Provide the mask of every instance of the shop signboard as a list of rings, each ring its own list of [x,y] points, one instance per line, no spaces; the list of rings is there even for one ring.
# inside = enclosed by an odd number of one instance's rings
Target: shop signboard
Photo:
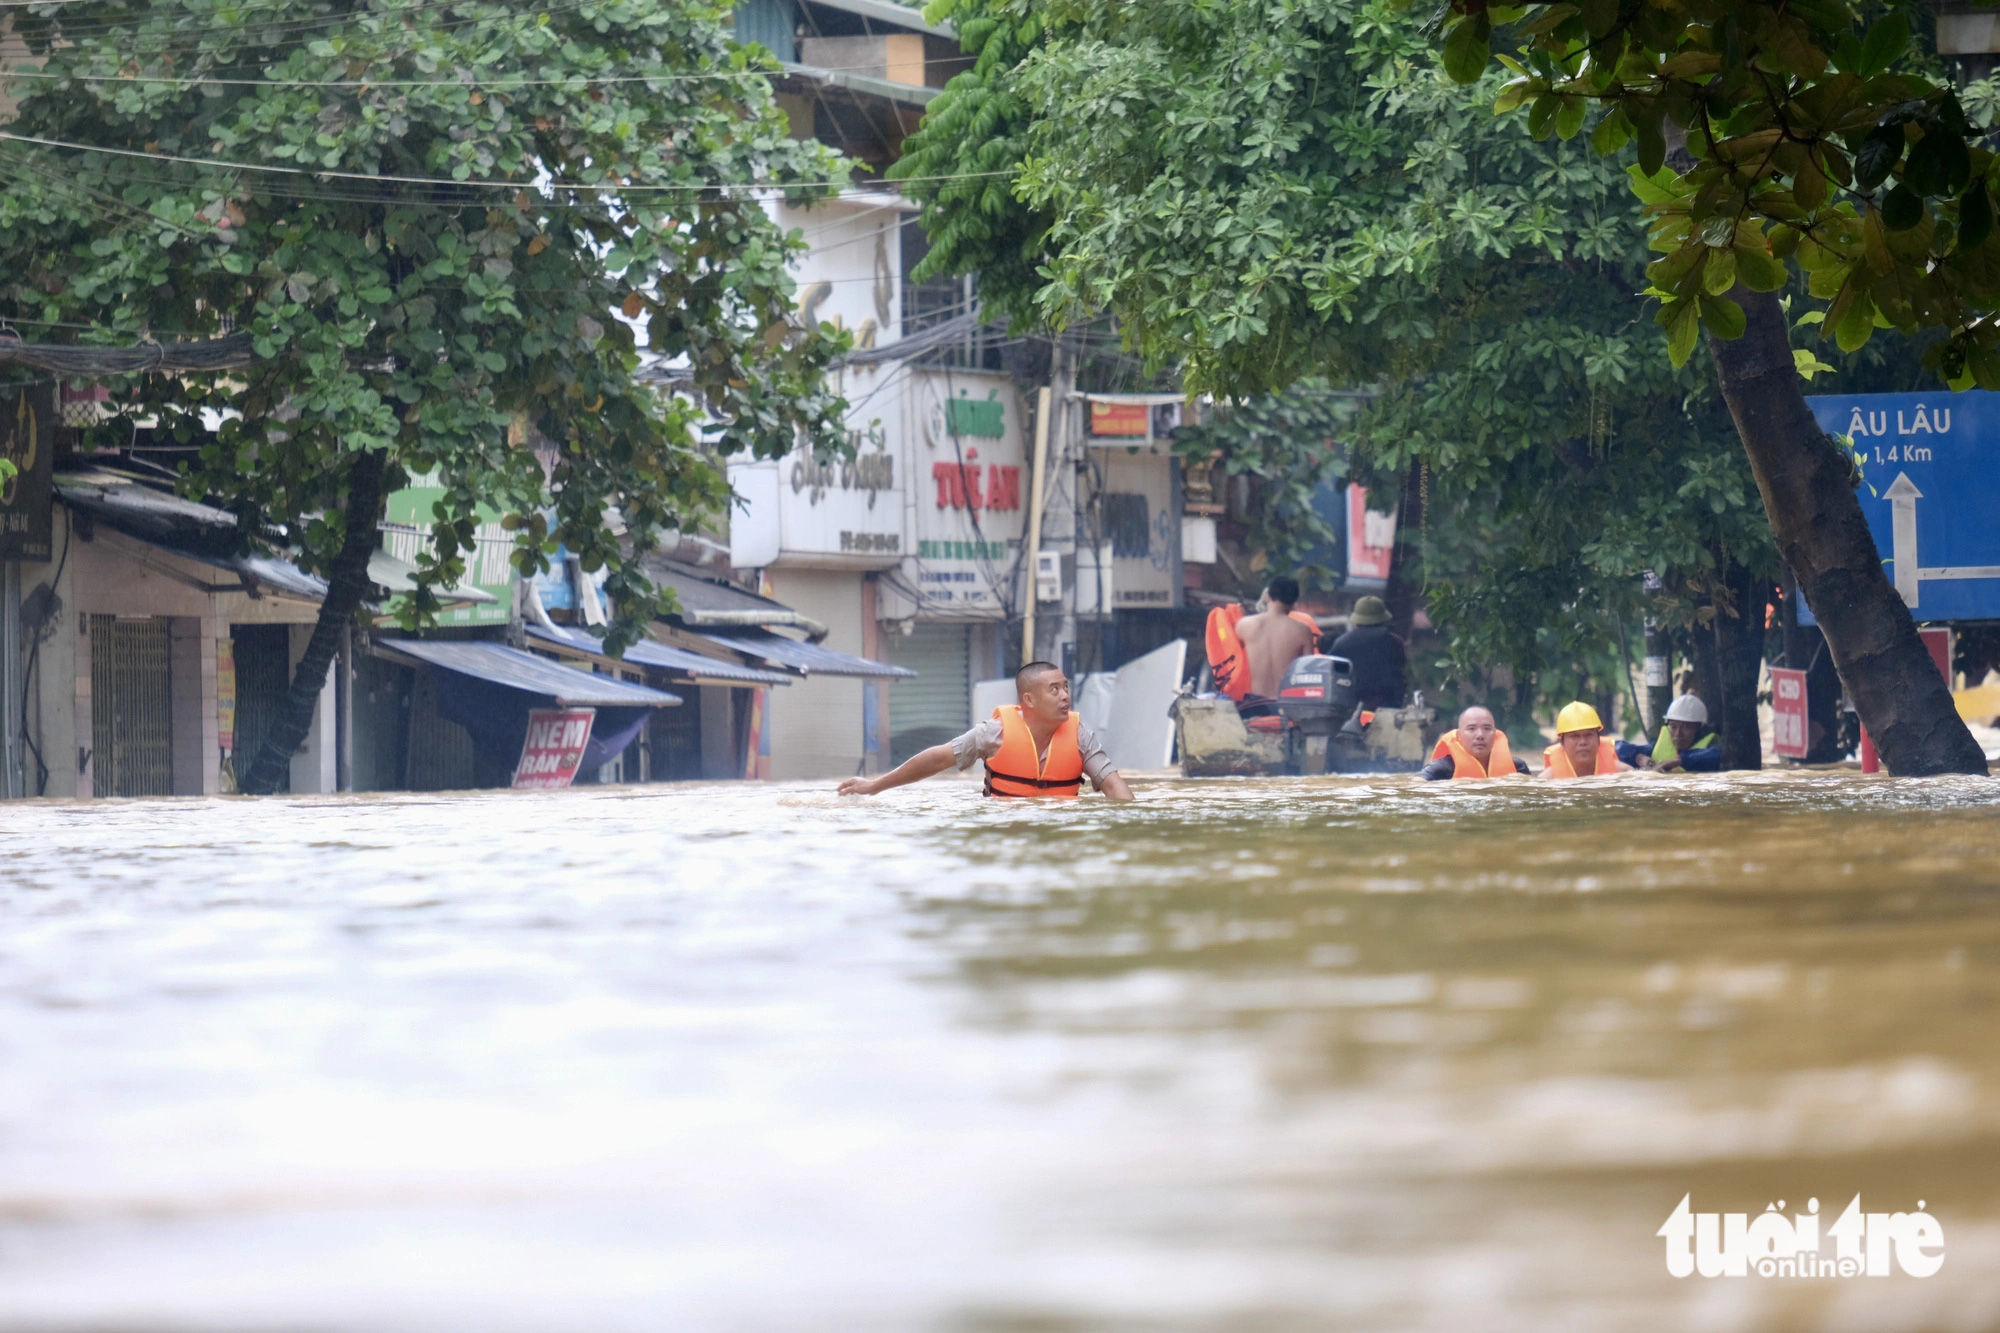
[[[1181,521],[1175,495],[1173,458],[1163,444],[1153,446],[1100,448],[1104,483],[1100,499],[1101,536],[1112,546],[1112,609],[1172,609],[1180,604],[1183,581],[1181,575]]]
[[[1347,489],[1347,582],[1350,587],[1384,589],[1391,575],[1396,524],[1396,511],[1380,512],[1368,507],[1366,488],[1351,484]]]
[[[1100,437],[1148,437],[1151,429],[1149,405],[1142,402],[1110,402],[1092,400],[1090,404],[1090,435]]]
[[[52,541],[52,470],[53,432],[56,416],[55,385],[45,384],[20,388],[10,395],[0,397],[0,454],[14,469],[0,486],[0,557],[43,562],[50,560]]]
[[[1804,759],[1808,752],[1807,673],[1802,670],[1770,667],[1772,686],[1773,727],[1773,752],[1781,758]]]
[[[911,369],[906,372],[905,408],[909,418],[912,541],[894,581],[883,586],[878,611],[885,618],[991,619],[1004,615],[1011,599],[1025,518],[1027,482],[1018,407],[1011,380],[993,373]]]
[[[500,513],[482,504],[475,510],[478,520],[474,551],[465,554],[466,572],[462,585],[489,593],[493,601],[450,605],[437,612],[436,623],[441,626],[505,625],[512,618],[516,572],[511,560],[514,547],[513,535],[502,526]],[[448,493],[434,474],[424,474],[388,497],[382,522],[383,546],[389,555],[416,566],[434,548],[435,507]],[[402,598],[394,598],[388,608],[393,615]]]
[[[778,461],[737,461],[728,468],[730,482],[741,502],[731,515],[731,560],[737,568],[762,568],[778,565],[880,570],[894,565],[904,556],[904,470],[884,422],[876,420],[848,431],[851,457],[818,459],[804,445]]]
[[[1960,393],[1816,395],[1806,399],[1822,430],[1849,438],[1861,481],[1856,494],[1893,584],[1918,621],[2000,619],[2000,439],[2000,393],[1972,390]]]
[[[579,770],[592,728],[595,710],[590,708],[530,709],[528,727],[512,784],[514,788],[560,789],[570,786]]]

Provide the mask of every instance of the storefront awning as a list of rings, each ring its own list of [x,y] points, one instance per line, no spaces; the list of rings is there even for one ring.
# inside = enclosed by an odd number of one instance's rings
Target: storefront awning
[[[677,705],[684,701],[678,695],[566,666],[530,652],[491,641],[379,639],[374,643],[377,651],[462,674],[503,687],[553,699],[559,705],[583,707],[653,707]]]
[[[908,669],[828,649],[820,645],[791,639],[764,629],[745,627],[703,630],[701,637],[737,652],[810,675],[840,676],[895,679],[914,678],[917,673]]]
[[[780,672],[765,670],[715,658],[663,644],[651,639],[642,639],[627,648],[621,660],[632,664],[676,672],[700,680],[715,681],[730,685],[787,686],[798,678]],[[579,629],[560,627],[552,630],[531,624],[526,630],[532,639],[603,656],[603,642],[597,635]]]

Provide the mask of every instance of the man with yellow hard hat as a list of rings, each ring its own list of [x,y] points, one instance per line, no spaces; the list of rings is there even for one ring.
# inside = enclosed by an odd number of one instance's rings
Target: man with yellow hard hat
[[[1558,714],[1556,725],[1557,743],[1544,748],[1544,767],[1539,776],[1545,780],[1609,775],[1632,770],[1632,766],[1620,761],[1612,745],[1601,742],[1603,725],[1595,709],[1588,703],[1574,701],[1564,706]]]

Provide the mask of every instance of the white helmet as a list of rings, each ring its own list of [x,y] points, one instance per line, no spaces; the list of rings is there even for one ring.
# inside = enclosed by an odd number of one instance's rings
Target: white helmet
[[[1708,721],[1708,712],[1700,698],[1693,694],[1683,694],[1674,700],[1667,710],[1665,716],[1668,722],[1687,722],[1699,725],[1704,724]]]

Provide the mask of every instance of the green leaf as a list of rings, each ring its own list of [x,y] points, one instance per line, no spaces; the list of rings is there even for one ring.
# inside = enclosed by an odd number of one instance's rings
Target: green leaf
[[[1908,45],[1910,34],[1908,23],[1900,13],[1893,12],[1873,23],[1861,45],[1859,67],[1855,72],[1864,77],[1873,77],[1887,71]]]
[[[1646,177],[1655,177],[1663,168],[1666,148],[1664,136],[1657,117],[1643,117],[1634,126],[1637,143],[1638,168]]]
[[[1667,330],[1669,359],[1673,367],[1678,370],[1686,364],[1692,353],[1700,331],[1700,308],[1694,300],[1682,300],[1664,307],[1661,314]]]
[[[1963,190],[1970,174],[1970,156],[1964,141],[1940,126],[1933,125],[1910,151],[1902,182],[1902,187],[1924,197],[1955,196]]]
[[[1747,326],[1746,314],[1738,303],[1725,297],[1705,295],[1700,299],[1700,309],[1703,320],[1712,334],[1726,341],[1734,340],[1742,336]]]
[[[1780,290],[1786,285],[1789,276],[1785,265],[1761,248],[1739,244],[1734,250],[1738,279],[1751,290],[1758,292],[1771,292]]]
[[[1874,190],[1889,176],[1895,164],[1901,157],[1906,144],[1906,138],[1900,125],[1883,125],[1870,132],[1858,151],[1855,160],[1855,175],[1857,183],[1865,190]]]
[[[1882,202],[1881,213],[1885,226],[1891,230],[1907,230],[1917,225],[1923,217],[1923,203],[1918,195],[1901,184],[1889,191]]]
[[[1621,106],[1600,119],[1591,136],[1591,147],[1602,157],[1616,152],[1630,142],[1632,135],[1632,127]]]
[[[1993,231],[1994,209],[1984,178],[1973,182],[1961,201],[1959,208],[1957,248],[1962,252],[1978,248]]]
[[[1567,97],[1562,100],[1562,104],[1555,118],[1555,129],[1559,138],[1566,141],[1574,138],[1581,129],[1587,113],[1587,105],[1582,97]]]
[[[1447,75],[1456,83],[1469,84],[1478,81],[1490,60],[1489,36],[1485,22],[1468,18],[1458,23],[1447,35],[1443,49],[1442,63]]]

